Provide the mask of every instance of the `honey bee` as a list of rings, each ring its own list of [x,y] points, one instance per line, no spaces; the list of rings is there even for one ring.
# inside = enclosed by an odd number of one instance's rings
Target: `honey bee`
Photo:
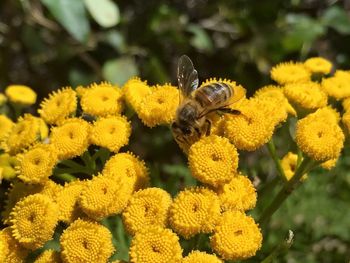
[[[182,144],[190,144],[193,140],[197,140],[204,135],[210,135],[211,122],[207,115],[214,112],[221,114],[224,113],[239,114],[239,111],[227,107],[234,102],[232,99],[235,93],[234,87],[228,84],[221,82],[212,83],[198,88],[199,81],[197,71],[195,70],[192,62],[188,56],[184,55],[179,58],[177,71],[178,87],[180,91],[180,102],[176,112],[176,116],[171,128],[176,141]]]

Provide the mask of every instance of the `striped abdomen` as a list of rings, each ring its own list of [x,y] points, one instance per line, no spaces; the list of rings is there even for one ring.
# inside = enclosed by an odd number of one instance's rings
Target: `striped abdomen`
[[[216,83],[212,83],[201,87],[196,90],[193,96],[194,99],[203,107],[209,109],[213,109],[222,107],[227,106],[230,104],[230,99],[233,97],[234,93],[233,87],[225,83],[219,82]]]

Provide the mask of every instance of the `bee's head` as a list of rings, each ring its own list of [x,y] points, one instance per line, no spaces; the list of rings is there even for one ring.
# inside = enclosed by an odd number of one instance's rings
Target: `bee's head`
[[[187,123],[179,122],[173,122],[172,126],[172,130],[176,133],[178,134],[181,133],[186,136],[190,136],[193,132],[193,128],[189,125]]]

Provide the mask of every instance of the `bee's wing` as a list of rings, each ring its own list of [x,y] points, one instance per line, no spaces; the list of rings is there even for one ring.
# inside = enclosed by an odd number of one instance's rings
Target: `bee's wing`
[[[179,58],[177,71],[178,85],[180,90],[181,95],[186,98],[190,96],[191,92],[197,89],[199,81],[198,80],[198,74],[196,70],[195,70],[192,62],[188,56],[184,55],[183,55]]]

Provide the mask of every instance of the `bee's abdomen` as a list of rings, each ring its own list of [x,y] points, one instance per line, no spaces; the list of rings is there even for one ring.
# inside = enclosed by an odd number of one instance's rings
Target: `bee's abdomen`
[[[229,101],[233,95],[233,90],[231,86],[225,83],[218,82],[216,83],[212,83],[201,87],[197,90],[196,91],[194,95],[194,99],[203,107],[217,107],[222,105],[223,106],[229,104]]]

